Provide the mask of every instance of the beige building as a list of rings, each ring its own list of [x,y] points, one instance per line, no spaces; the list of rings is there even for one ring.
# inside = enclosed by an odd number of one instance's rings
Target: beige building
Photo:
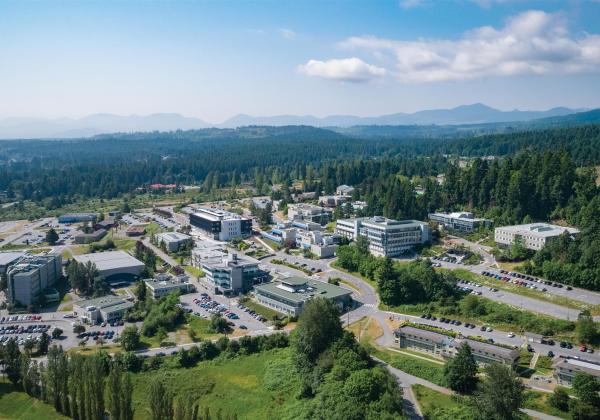
[[[494,363],[509,365],[514,367],[518,361],[519,357],[519,351],[515,348],[510,348],[490,343],[482,342],[460,336],[456,338],[437,332],[409,325],[405,325],[397,329],[394,333],[398,342],[400,347],[431,354],[444,359],[454,357],[461,346],[466,344],[471,348],[473,356],[476,362],[481,365],[488,365]]]
[[[565,232],[572,236],[577,236],[580,232],[578,229],[542,223],[527,224],[499,227],[495,229],[495,234],[494,238],[496,243],[508,246],[514,244],[516,239],[520,238],[524,247],[531,250],[540,250],[550,241],[555,239]]]
[[[579,373],[586,373],[594,376],[600,383],[600,363],[573,357],[557,356],[553,362],[554,375],[559,385],[571,386],[574,378]]]

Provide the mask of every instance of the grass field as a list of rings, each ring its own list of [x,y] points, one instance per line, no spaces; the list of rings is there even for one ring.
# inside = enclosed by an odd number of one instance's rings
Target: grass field
[[[460,402],[459,397],[444,394],[433,390],[418,384],[412,386],[412,389],[424,415],[424,418],[433,420],[442,419],[453,419],[462,420],[473,419],[474,415],[466,404]]]
[[[62,420],[67,418],[56,412],[53,407],[29,396],[25,393],[20,391],[15,391],[11,384],[4,381],[0,383],[0,419],[29,420]]]
[[[444,374],[444,365],[436,361],[425,360],[414,355],[398,353],[378,346],[369,345],[369,353],[378,358],[387,362],[392,366],[409,374],[429,381],[441,386],[446,386]]]
[[[199,278],[204,276],[204,272],[200,269],[196,267],[189,265],[187,265],[183,266],[183,267],[187,273],[195,277]]]
[[[548,398],[551,394],[538,391],[534,390],[525,390],[524,395],[524,401],[522,407],[527,408],[558,417],[568,419],[566,418],[570,418],[569,414],[549,405],[548,402]]]
[[[364,317],[357,321],[351,324],[346,329],[352,332],[360,343],[370,343],[382,335],[383,335],[383,331],[377,320],[373,318],[369,317]]]
[[[268,321],[273,320],[274,317],[284,317],[284,315],[278,312],[259,304],[253,300],[247,299],[242,304],[250,309],[266,318]]]
[[[219,410],[226,416],[236,414],[239,419],[255,419],[280,418],[282,412],[292,408],[292,406],[299,403],[294,397],[298,379],[291,366],[288,348],[233,359],[199,363],[197,367],[186,369],[162,369],[156,372],[141,373],[134,375],[134,397],[135,419],[149,419],[148,404],[148,387],[151,379],[156,376],[162,377],[167,387],[177,396],[182,396],[190,392],[198,396],[201,410],[209,406],[213,419]]]
[[[553,371],[552,366],[552,358],[547,356],[539,356],[535,366],[536,373],[540,374],[541,375],[551,375]]]
[[[207,339],[219,338],[222,334],[216,334],[210,330],[210,321],[206,319],[191,315],[187,314],[188,323],[182,328],[187,336],[187,331],[190,329],[194,330],[198,338]]]
[[[336,260],[331,266],[338,270],[352,275],[360,278],[364,281],[368,283],[377,290],[378,288],[377,283],[373,280],[361,275],[360,273],[356,272],[351,272],[341,267],[337,264]]]

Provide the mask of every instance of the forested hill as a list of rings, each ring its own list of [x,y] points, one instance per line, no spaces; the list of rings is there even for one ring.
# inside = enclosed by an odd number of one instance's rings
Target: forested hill
[[[523,150],[552,150],[563,148],[569,151],[574,161],[580,165],[595,165],[600,163],[600,124],[568,128],[562,128],[497,135],[492,135],[447,141],[442,147],[446,154],[459,154],[463,156],[483,156],[488,155],[501,156],[510,155]]]
[[[324,162],[339,161],[368,161],[375,158],[388,160],[391,166],[384,171],[394,170],[400,173],[428,174],[444,170],[444,154],[454,154],[462,156],[511,155],[523,150],[552,150],[563,149],[570,153],[576,166],[600,165],[600,125],[455,139],[389,138],[362,139],[349,137],[329,130],[305,126],[275,127],[248,127],[233,130],[210,129],[164,133],[147,133],[106,135],[84,140],[60,140],[48,141],[36,140],[0,142],[0,191],[8,191],[8,197],[39,200],[48,197],[80,195],[87,196],[113,197],[150,182],[203,183],[209,175],[214,186],[235,184],[241,181],[252,180],[259,174],[269,180],[294,179],[294,175],[303,173],[309,165],[318,170]]]

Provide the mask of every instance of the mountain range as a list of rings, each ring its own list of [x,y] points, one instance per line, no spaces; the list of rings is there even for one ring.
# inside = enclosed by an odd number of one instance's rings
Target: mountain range
[[[213,127],[220,128],[235,128],[245,126],[271,126],[304,125],[319,127],[340,127],[367,126],[446,125],[484,124],[507,122],[520,122],[546,118],[559,117],[574,114],[584,110],[559,107],[543,111],[503,111],[479,103],[470,105],[464,105],[449,109],[424,110],[413,113],[399,113],[370,117],[362,117],[350,115],[333,115],[320,118],[313,116],[279,115],[261,117],[239,114],[219,124],[212,124],[198,118],[188,117],[173,113],[164,113],[141,116],[136,115],[124,116],[109,114],[96,114],[77,119],[68,118],[54,119],[28,118],[8,118],[0,120],[0,139],[45,138],[77,138],[93,136],[99,134],[119,132],[139,132],[185,130]]]

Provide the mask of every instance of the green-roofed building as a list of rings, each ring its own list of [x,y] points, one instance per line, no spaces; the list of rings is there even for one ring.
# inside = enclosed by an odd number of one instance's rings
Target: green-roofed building
[[[262,305],[287,315],[296,316],[300,316],[305,302],[313,298],[319,297],[331,300],[343,310],[352,304],[352,291],[332,284],[307,278],[293,276],[282,278],[273,282],[253,286],[257,300]]]

